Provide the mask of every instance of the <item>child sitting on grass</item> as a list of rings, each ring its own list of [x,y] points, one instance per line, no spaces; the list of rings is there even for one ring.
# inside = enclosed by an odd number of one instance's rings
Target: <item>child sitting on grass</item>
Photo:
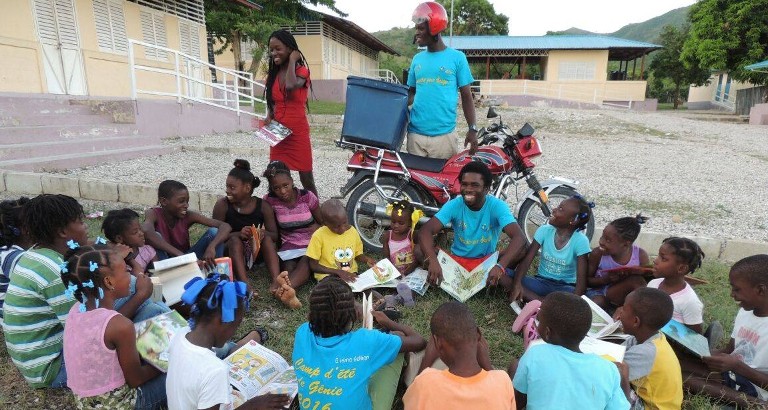
[[[22,228],[21,223],[21,210],[23,205],[29,201],[27,197],[22,197],[17,200],[7,200],[0,202],[0,326],[3,322],[3,305],[9,282],[11,272],[24,251],[32,245],[27,235]]]
[[[592,314],[589,305],[578,296],[572,293],[558,291],[547,295],[542,302],[538,315],[538,334],[545,343],[531,346],[525,352],[518,362],[514,361],[510,366],[509,372],[513,377],[517,408],[531,410],[564,408],[579,409],[628,409],[629,383],[625,381],[616,365],[594,354],[584,354],[578,348],[591,326]],[[618,366],[625,372],[627,367],[620,363]]]
[[[131,248],[131,253],[127,261],[129,272],[136,274],[146,272],[149,264],[158,260],[156,250],[151,246],[146,244],[145,237],[139,221],[139,214],[133,210],[128,208],[118,210],[110,210],[102,223],[102,230],[109,241],[115,244],[122,244]]]
[[[129,296],[130,275],[127,271],[125,262],[118,252],[105,245],[77,247],[69,252],[66,265],[62,269],[61,280],[67,287],[67,293],[78,301],[70,309],[63,336],[63,354],[67,369],[67,386],[73,391],[78,408],[87,409],[107,408],[114,409],[157,409],[165,404],[165,375],[150,365],[142,362],[136,347],[136,336],[133,322],[113,309],[116,299]]]
[[[406,276],[422,264],[424,258],[420,248],[413,243],[416,236],[414,231],[419,219],[424,213],[420,210],[416,210],[408,200],[403,199],[388,205],[387,210],[390,215],[390,230],[381,234],[380,241],[383,246],[383,252],[402,275]],[[398,294],[406,306],[414,306],[413,293],[406,283],[400,282],[396,287]]]
[[[472,314],[464,304],[454,301],[442,304],[433,315],[430,322],[432,342],[442,361],[449,367],[445,370],[426,368],[415,379],[403,396],[403,402],[406,410],[446,409],[450,408],[465,409],[475,408],[479,409],[510,410],[515,409],[515,398],[513,386],[508,374],[501,370],[494,370],[490,362],[487,342],[483,337]]]
[[[729,274],[731,289],[731,295],[740,307],[735,319],[730,341],[724,349],[712,352],[711,356],[702,358],[703,362],[692,368],[683,367],[686,388],[694,393],[703,393],[717,400],[726,401],[747,408],[766,408],[768,399],[768,255],[762,254],[744,258],[733,265]]]
[[[307,249],[307,254],[311,270],[318,281],[329,275],[337,276],[347,282],[355,281],[358,270],[357,261],[373,266],[377,262],[372,258],[364,254],[362,241],[356,229],[348,223],[346,211],[342,203],[336,199],[331,199],[324,202],[320,208],[322,221],[324,225],[316,230],[312,236]]]
[[[343,280],[334,275],[330,275],[320,281],[309,296],[309,320],[296,330],[292,359],[298,381],[300,407],[304,409],[332,408],[364,410],[375,409],[391,409],[402,366],[402,357],[397,353],[423,350],[427,342],[410,327],[390,320],[383,312],[373,311],[373,318],[384,331],[395,331],[399,334],[388,334],[378,330],[352,329],[359,319],[352,290]]]
[[[644,408],[664,410],[681,409],[683,397],[682,381],[680,365],[674,351],[660,330],[672,318],[673,306],[671,298],[659,289],[644,287],[631,292],[626,298],[620,317],[624,332],[630,336],[625,342],[626,350],[624,360],[629,369],[628,379],[634,388],[633,408]]]

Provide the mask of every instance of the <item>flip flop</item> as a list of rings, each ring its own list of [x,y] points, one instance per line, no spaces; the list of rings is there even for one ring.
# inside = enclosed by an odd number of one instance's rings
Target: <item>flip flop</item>
[[[397,284],[396,289],[398,294],[402,299],[404,306],[409,307],[413,307],[415,304],[413,297],[413,292],[405,282],[401,282]]]
[[[532,300],[525,305],[522,309],[520,313],[515,320],[512,325],[512,332],[517,333],[521,331],[527,323],[530,318],[534,317],[538,312],[541,305],[541,301],[536,300]]]
[[[259,334],[260,338],[260,344],[262,345],[266,345],[266,343],[269,339],[269,333],[267,329],[263,327],[256,327],[254,330]]]

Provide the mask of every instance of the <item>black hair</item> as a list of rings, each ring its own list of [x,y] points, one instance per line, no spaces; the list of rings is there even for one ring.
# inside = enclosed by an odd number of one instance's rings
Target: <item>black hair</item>
[[[734,264],[731,268],[731,274],[738,275],[744,278],[753,285],[768,285],[768,254],[759,254],[743,258]]]
[[[104,277],[102,270],[105,267],[109,268],[109,257],[115,250],[107,245],[97,244],[93,245],[82,246],[69,250],[65,256],[66,261],[64,266],[61,271],[61,279],[65,287],[74,286],[72,295],[78,301],[85,304],[87,299],[101,299],[103,296],[102,290]]]
[[[642,225],[649,219],[641,214],[638,214],[634,217],[625,217],[616,219],[609,223],[616,229],[618,234],[622,239],[633,243],[639,235]]]
[[[268,58],[268,71],[264,89],[265,97],[269,111],[274,112],[275,101],[272,95],[272,90],[281,66],[275,65],[274,60],[270,55]],[[292,50],[298,51],[301,55],[301,59],[296,63],[306,67],[309,72],[309,66],[305,57],[299,49],[298,45],[293,35],[287,30],[281,29],[271,33],[267,42],[267,46],[272,38],[275,38]],[[309,86],[310,90],[313,91],[311,83],[308,77],[306,86]],[[307,100],[306,106],[307,110],[309,109],[308,102]],[[285,98],[288,99],[289,95],[286,94]]]
[[[484,188],[490,189],[492,182],[492,175],[490,170],[487,165],[482,162],[478,161],[471,161],[462,167],[459,174],[458,180],[461,182],[465,173],[476,173],[481,175],[484,183]]]
[[[209,307],[208,302],[220,281],[229,281],[228,277],[224,276],[218,278],[218,280],[211,281],[205,285],[198,295],[197,298],[190,308],[190,314],[189,323],[190,329],[194,329],[197,324],[207,322],[216,316],[221,317],[222,305],[221,301],[214,304],[214,307]],[[246,298],[250,298],[250,291],[245,298],[237,296],[237,309],[239,310],[245,307]]]
[[[349,332],[357,317],[354,298],[351,288],[341,278],[334,276],[328,276],[319,282],[317,286],[311,291],[309,299],[309,328],[317,337],[330,337],[344,334]]]
[[[107,214],[102,224],[102,230],[108,240],[115,243],[117,242],[116,237],[124,234],[125,231],[134,220],[140,218],[137,212],[129,208],[125,208],[118,210],[110,210]]]
[[[411,223],[410,217],[415,210],[414,206],[406,199],[402,199],[392,202],[392,215],[399,211],[401,211],[406,214],[408,222]]]
[[[477,325],[474,316],[465,304],[455,301],[451,301],[443,304],[436,309],[430,321],[430,329],[432,334],[446,340],[452,344],[458,344],[477,339]]]
[[[659,330],[672,319],[674,307],[671,297],[666,293],[656,288],[646,287],[641,287],[630,293],[626,300],[626,304],[630,305],[632,310],[640,320],[641,324],[653,330]]]
[[[182,183],[178,181],[172,180],[165,180],[160,183],[158,190],[158,202],[163,198],[168,199],[172,198],[177,192],[182,191],[188,191],[188,188]]]
[[[22,207],[22,225],[27,231],[34,242],[47,245],[53,243],[56,237],[60,231],[66,228],[68,224],[84,217],[84,212],[82,207],[77,200],[69,196],[60,194],[42,194],[33,198]]]
[[[579,209],[575,217],[575,221],[576,223],[575,227],[578,232],[587,228],[586,227],[593,214],[591,209],[596,205],[592,202],[588,202],[583,196],[579,195],[574,195],[570,198],[577,200],[579,207]]]
[[[0,203],[0,246],[5,246],[9,247],[15,244],[17,244],[23,232],[22,219],[22,210],[24,205],[31,200],[26,197],[22,197],[16,200],[5,200]]]
[[[584,338],[591,327],[592,319],[592,314],[588,303],[578,296],[573,293],[558,291],[547,295],[542,302],[542,307],[539,313],[539,317],[562,339],[569,344],[579,344]]]
[[[267,178],[268,182],[271,184],[275,176],[280,174],[285,175],[290,179],[293,180],[290,170],[284,162],[277,160],[272,160],[267,166],[267,167],[263,173],[262,176]]]
[[[251,172],[250,164],[247,160],[243,159],[236,159],[234,162],[234,168],[230,171],[228,175],[239,180],[244,183],[251,185],[251,189],[250,193],[252,194],[255,188],[259,186],[261,180],[257,177]]]
[[[673,249],[673,253],[680,261],[688,266],[690,274],[701,267],[705,254],[696,242],[690,239],[681,237],[669,237],[663,240],[662,244],[667,244]]]

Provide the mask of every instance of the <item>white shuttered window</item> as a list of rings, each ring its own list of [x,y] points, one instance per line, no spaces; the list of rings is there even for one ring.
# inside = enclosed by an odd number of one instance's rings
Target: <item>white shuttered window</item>
[[[97,40],[100,51],[104,51],[122,54],[127,54],[127,39],[123,4],[123,0],[93,0]]]
[[[141,10],[140,16],[142,31],[143,41],[155,45],[163,47],[167,47],[167,40],[164,15],[156,12]],[[167,61],[167,52],[147,47],[145,53],[146,58]]]
[[[194,23],[182,20],[180,20],[179,23],[181,52],[197,58],[199,59],[201,54],[200,47],[200,26]]]

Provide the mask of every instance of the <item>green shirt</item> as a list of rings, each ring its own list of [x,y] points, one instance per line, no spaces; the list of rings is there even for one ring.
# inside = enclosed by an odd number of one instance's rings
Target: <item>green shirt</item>
[[[5,301],[4,309],[5,321],[3,329],[8,352],[14,363],[31,386],[36,388],[50,386],[61,368],[63,344],[63,328],[69,311],[76,301],[72,298],[65,296],[65,286],[61,281],[59,264],[63,262],[62,255],[52,249],[40,248],[27,251],[19,260],[10,276],[10,282]]]

